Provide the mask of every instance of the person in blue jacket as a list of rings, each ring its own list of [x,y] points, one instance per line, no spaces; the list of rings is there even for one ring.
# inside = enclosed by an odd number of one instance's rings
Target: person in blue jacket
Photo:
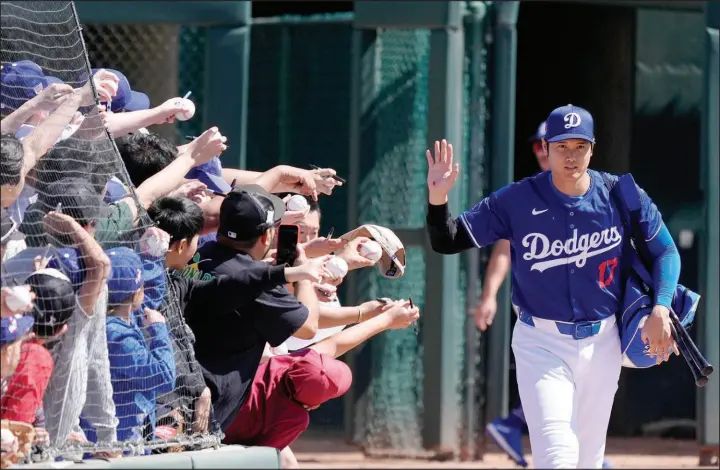
[[[146,416],[153,423],[157,396],[173,390],[176,378],[175,363],[171,340],[163,315],[158,311],[145,307],[142,312],[141,325],[135,321],[144,301],[143,276],[143,262],[133,250],[125,247],[118,247],[106,251],[111,263],[111,274],[108,284],[108,297],[109,309],[107,323],[107,336],[113,393],[119,423],[117,432],[119,441],[141,440]]]

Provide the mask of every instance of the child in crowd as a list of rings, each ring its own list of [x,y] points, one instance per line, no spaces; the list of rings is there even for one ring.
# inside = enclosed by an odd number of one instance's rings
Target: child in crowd
[[[119,247],[106,251],[111,263],[111,276],[108,282],[108,301],[107,336],[114,401],[119,421],[117,434],[119,441],[138,440],[143,439],[142,428],[146,416],[154,415],[157,395],[172,391],[175,384],[175,360],[165,318],[157,311],[145,307],[142,325],[147,333],[149,343],[132,315],[143,306],[143,264],[139,256],[129,248]],[[92,441],[92,430],[86,430],[87,438]]]
[[[46,343],[58,340],[68,329],[68,324],[76,308],[76,297],[68,277],[56,269],[40,269],[31,275],[26,281],[35,295],[33,314],[34,320],[34,337],[24,342],[21,349],[20,362],[14,374],[9,381],[7,391],[2,398],[1,406],[4,419],[34,424],[38,410],[42,405],[42,400],[54,369],[54,361],[51,354],[45,347]]]

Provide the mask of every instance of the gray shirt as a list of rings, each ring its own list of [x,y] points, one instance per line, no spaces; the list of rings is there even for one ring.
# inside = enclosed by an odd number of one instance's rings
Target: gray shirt
[[[105,286],[101,295],[95,305],[92,316],[88,316],[79,306],[68,323],[68,331],[55,342],[47,345],[55,362],[55,368],[44,397],[44,405],[47,429],[53,446],[61,446],[67,442],[71,432],[80,432],[79,420],[80,414],[96,430],[98,442],[109,443],[117,441],[116,430],[118,424],[112,394],[106,332],[107,286]]]

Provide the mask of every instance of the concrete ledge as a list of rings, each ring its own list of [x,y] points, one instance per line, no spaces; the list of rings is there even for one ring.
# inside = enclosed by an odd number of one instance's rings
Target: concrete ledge
[[[77,463],[59,462],[49,462],[16,467],[16,468],[71,469],[160,469],[168,468],[181,469],[240,469],[244,468],[255,469],[281,469],[279,453],[276,449],[267,447],[223,446],[217,450],[210,449],[199,451],[142,456],[108,460],[96,459],[85,460]]]

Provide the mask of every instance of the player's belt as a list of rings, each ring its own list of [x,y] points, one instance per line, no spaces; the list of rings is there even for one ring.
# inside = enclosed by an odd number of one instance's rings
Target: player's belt
[[[553,322],[561,334],[570,336],[574,339],[577,340],[585,339],[597,335],[601,329],[602,321],[587,321],[574,323],[570,323],[548,320]],[[535,323],[532,316],[518,307],[517,312],[519,320],[528,326],[535,327]]]

